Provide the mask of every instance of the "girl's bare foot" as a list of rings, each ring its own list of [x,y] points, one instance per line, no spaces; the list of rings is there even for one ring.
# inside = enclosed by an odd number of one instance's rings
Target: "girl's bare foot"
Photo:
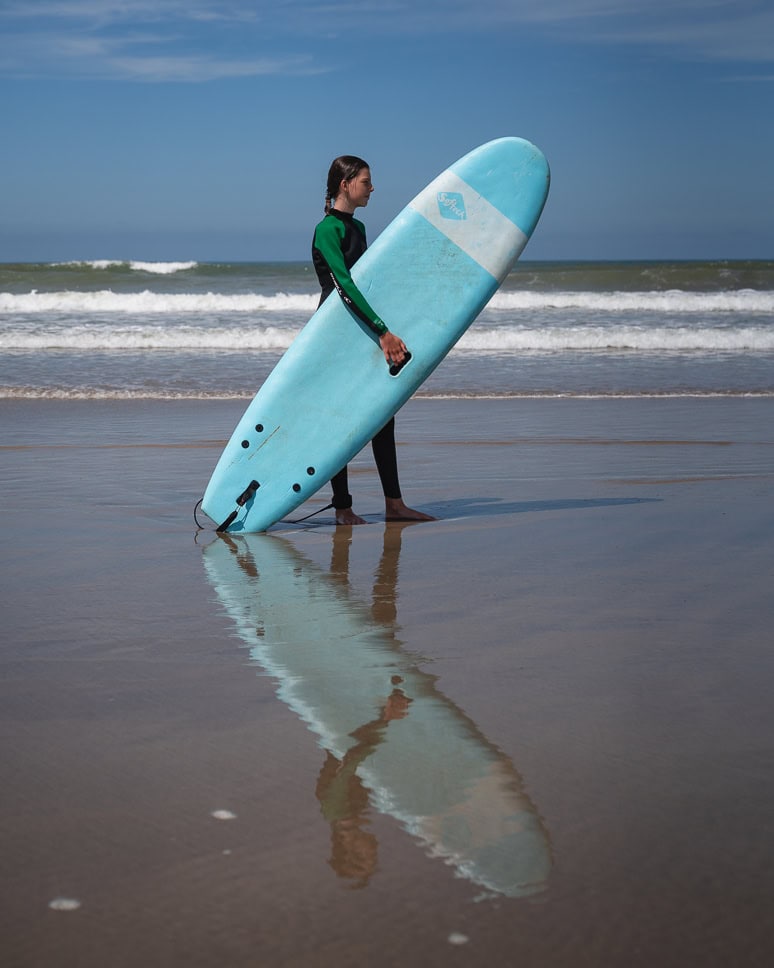
[[[336,509],[335,516],[337,525],[358,525],[367,523],[365,520],[353,512],[351,508],[347,508],[345,509]]]
[[[423,512],[407,507],[402,499],[396,499],[386,498],[385,503],[386,511],[385,516],[387,521],[434,521],[438,519]]]

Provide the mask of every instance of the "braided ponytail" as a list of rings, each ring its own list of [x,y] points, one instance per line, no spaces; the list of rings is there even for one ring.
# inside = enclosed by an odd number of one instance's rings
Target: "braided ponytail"
[[[333,161],[328,172],[324,211],[326,215],[330,213],[334,201],[338,194],[342,181],[349,181],[357,176],[360,171],[369,167],[367,162],[357,156],[345,155],[337,158]]]

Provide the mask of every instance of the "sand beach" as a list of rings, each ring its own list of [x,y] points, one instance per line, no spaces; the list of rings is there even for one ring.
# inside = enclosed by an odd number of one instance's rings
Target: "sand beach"
[[[772,704],[774,401],[771,397],[413,400],[398,416],[399,455],[405,497],[441,520],[412,526],[384,523],[370,453],[353,463],[352,491],[366,526],[336,530],[329,512],[228,549],[210,529],[198,530],[191,513],[244,400],[2,400],[2,647],[0,651],[2,916],[0,959],[6,968],[180,966],[528,965],[533,966],[765,966],[774,956],[770,901],[774,888],[774,708]],[[374,669],[391,681],[369,716],[360,712]],[[422,812],[420,792],[444,803]],[[304,511],[328,502],[324,491]]]

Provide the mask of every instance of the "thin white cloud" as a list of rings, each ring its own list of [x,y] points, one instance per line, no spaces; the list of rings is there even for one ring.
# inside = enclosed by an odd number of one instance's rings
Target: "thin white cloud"
[[[164,48],[167,44],[167,37],[142,34],[115,39],[90,36],[31,35],[17,37],[12,53],[0,51],[0,73],[13,74],[20,77],[45,76],[64,76],[108,80],[199,83],[220,79],[274,75],[308,75],[322,73],[324,68],[314,65],[309,57],[295,54],[246,58],[220,57],[205,53],[176,54],[172,53],[152,53],[147,49],[153,46]],[[134,47],[142,47],[143,53],[133,53]]]
[[[750,62],[771,63],[774,59],[774,6],[741,2],[736,4],[717,3],[695,17],[667,17],[662,20],[654,16],[644,17],[636,23],[623,20],[592,33],[591,37],[599,43],[637,45],[651,49],[681,54],[687,58],[721,62]]]
[[[390,33],[535,29],[542,37],[570,43],[633,46],[693,59],[773,62],[774,58],[774,6],[770,0],[482,0],[395,0],[391,3],[378,3],[373,0],[341,0],[325,3],[296,0],[284,6],[302,11],[309,22],[318,23],[321,18],[343,31],[344,24],[356,24],[360,30],[367,19]]]
[[[327,51],[319,39],[334,34],[343,39],[385,36],[422,35],[508,31],[558,43],[629,47],[684,60],[755,65],[764,76],[774,59],[774,6],[766,0],[417,0],[142,0],[0,0],[0,74],[23,76],[72,76],[164,81],[205,81],[221,78],[321,71]]]
[[[112,77],[149,82],[205,82],[210,80],[283,74],[298,74],[319,73],[317,69],[311,67],[305,58],[238,60],[222,60],[204,57],[152,57],[115,57],[106,62]]]
[[[0,17],[7,20],[30,21],[38,20],[85,21],[94,24],[108,24],[126,22],[149,22],[174,20],[241,21],[253,21],[256,16],[256,7],[261,3],[247,3],[241,0],[231,3],[216,2],[212,0],[40,0],[32,4],[27,0],[8,0],[0,5]]]
[[[201,82],[215,79],[279,74],[288,75],[320,73],[323,69],[292,46],[288,53],[279,52],[277,44],[245,43],[245,29],[252,28],[258,17],[255,9],[241,0],[234,3],[216,3],[211,0],[43,0],[34,4],[14,0],[0,4],[0,74],[22,77],[70,77],[163,82]]]

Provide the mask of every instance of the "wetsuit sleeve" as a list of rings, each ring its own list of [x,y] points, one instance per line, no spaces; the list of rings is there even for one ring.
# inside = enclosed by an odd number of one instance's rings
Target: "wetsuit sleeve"
[[[335,219],[326,219],[316,227],[313,245],[323,258],[330,272],[334,285],[345,304],[371,329],[380,336],[388,332],[388,328],[371,306],[355,284],[345,263],[341,245],[341,223]]]

